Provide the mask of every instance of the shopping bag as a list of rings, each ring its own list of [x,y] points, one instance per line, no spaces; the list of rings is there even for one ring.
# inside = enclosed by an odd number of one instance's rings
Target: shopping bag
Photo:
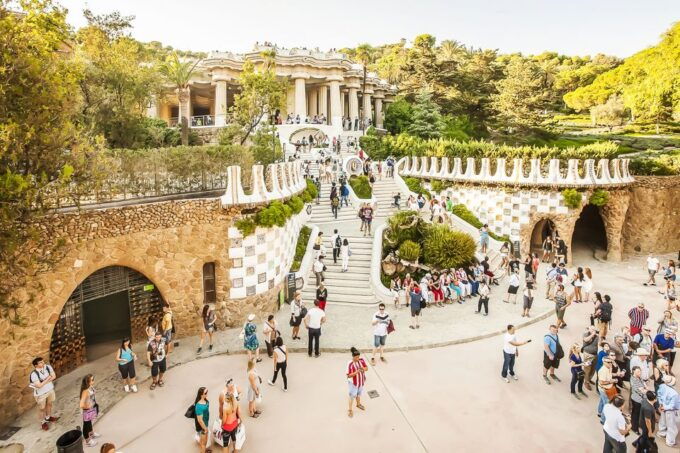
[[[246,431],[243,422],[241,422],[238,427],[237,430],[236,434],[235,449],[237,450],[241,450],[244,443],[246,439]]]
[[[219,420],[215,420],[213,424],[212,435],[214,442],[223,447],[224,447],[222,433],[221,421],[218,419]]]

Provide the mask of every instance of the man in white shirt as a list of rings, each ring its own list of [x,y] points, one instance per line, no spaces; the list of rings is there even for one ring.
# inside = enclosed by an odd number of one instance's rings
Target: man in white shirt
[[[335,229],[333,234],[330,239],[331,243],[333,259],[333,260],[336,265],[338,256],[339,258],[341,245],[342,245],[340,236],[337,229]]]
[[[51,416],[52,407],[56,397],[53,383],[56,379],[56,375],[52,367],[44,362],[43,357],[37,357],[32,362],[34,367],[29,376],[29,387],[33,389],[34,395],[38,408],[38,414],[42,430],[49,430],[49,422],[55,422],[60,418]]]
[[[306,316],[304,319],[305,326],[308,330],[308,356],[312,357],[312,350],[314,344],[314,353],[317,358],[320,356],[319,347],[319,343],[321,332],[321,326],[326,320],[324,311],[319,308],[319,301],[315,299],[314,304],[315,306],[308,311]]]
[[[647,283],[643,283],[644,286],[653,285],[651,286],[656,286],[655,279],[655,274],[659,271],[660,263],[658,259],[651,254],[653,253],[649,253],[646,261],[647,265],[648,275],[649,275]]]
[[[603,427],[605,438],[603,453],[626,453],[626,448],[625,437],[631,429],[631,425],[623,415],[620,408],[624,405],[624,399],[620,395],[616,395],[611,403],[606,404],[603,409],[604,422]]]
[[[313,266],[313,271],[315,275],[316,279],[316,285],[317,287],[321,284],[320,283],[324,281],[324,277],[323,273],[325,267],[322,260],[323,260],[322,256],[318,256],[316,260],[314,261]]]
[[[390,316],[385,310],[385,303],[379,303],[379,311],[373,315],[372,325],[374,326],[373,335],[374,333],[374,346],[371,361],[372,366],[376,364],[375,357],[377,352],[379,351],[380,359],[383,362],[387,362],[384,356],[384,347],[386,343],[386,339],[388,334],[388,327],[390,323]]]
[[[643,348],[639,348],[634,351],[634,355],[630,358],[629,369],[632,370],[636,366],[641,369],[641,380],[646,383],[649,380],[650,376],[649,361],[648,363],[649,352]]]
[[[521,346],[531,342],[531,339],[523,342],[519,342],[516,337],[516,329],[514,325],[510,324],[507,327],[507,331],[504,335],[503,355],[504,359],[502,370],[502,377],[505,382],[509,384],[508,373],[512,376],[514,380],[518,380],[517,376],[515,375],[514,368],[515,359],[518,354],[518,346]]]

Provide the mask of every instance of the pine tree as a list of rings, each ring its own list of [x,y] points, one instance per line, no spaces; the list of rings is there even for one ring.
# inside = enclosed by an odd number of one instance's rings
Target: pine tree
[[[416,97],[416,101],[413,107],[412,122],[408,128],[408,133],[424,139],[437,138],[441,137],[441,130],[443,126],[442,116],[438,105],[432,101],[432,93],[425,91],[421,91]]]

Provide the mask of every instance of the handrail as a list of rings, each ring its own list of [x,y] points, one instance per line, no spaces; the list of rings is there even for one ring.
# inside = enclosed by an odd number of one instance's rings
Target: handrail
[[[319,227],[317,225],[313,225],[311,229],[310,237],[309,237],[305,253],[301,262],[299,270],[295,274],[296,282],[298,278],[302,278],[303,284],[302,288],[303,290],[310,277],[310,273],[313,261],[314,249],[315,240],[318,235],[319,231]]]
[[[269,164],[267,168],[272,190],[268,190],[265,180],[263,165],[254,165],[252,169],[251,194],[246,195],[241,179],[241,166],[228,166],[227,171],[227,185],[225,193],[221,198],[222,205],[244,205],[261,203],[288,198],[306,189],[306,182],[302,172],[300,161]]]
[[[391,291],[382,284],[381,276],[382,262],[382,251],[383,233],[389,224],[384,223],[375,230],[372,247],[371,268],[369,279],[375,295],[380,301],[386,304],[392,302],[393,298]]]

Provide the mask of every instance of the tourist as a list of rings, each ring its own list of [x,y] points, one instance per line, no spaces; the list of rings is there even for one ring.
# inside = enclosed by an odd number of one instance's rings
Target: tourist
[[[523,312],[522,317],[530,317],[530,310],[532,306],[534,298],[533,292],[534,286],[532,280],[527,280],[526,283],[525,288],[523,292]]]
[[[605,438],[603,453],[626,453],[626,448],[625,437],[631,429],[631,425],[626,419],[621,411],[624,404],[624,399],[620,396],[616,396],[611,403],[608,402],[603,408],[602,417],[602,421]]]
[[[340,254],[340,250],[342,243],[342,239],[339,234],[337,229],[334,229],[333,235],[330,237],[330,241],[332,249],[332,253],[334,264],[337,264],[337,260]]]
[[[294,299],[291,304],[291,318],[289,323],[292,328],[292,339],[295,340],[300,339],[299,335],[299,331],[302,320],[306,315],[307,310],[304,306],[302,299],[301,293],[298,289],[295,293]]]
[[[323,232],[320,231],[314,241],[314,244],[313,249],[317,252],[316,254],[316,258],[323,257],[324,255],[323,250],[322,252],[323,242]]]
[[[100,453],[117,453],[117,451],[115,445],[111,443],[105,443],[101,446]],[[123,453],[119,451],[118,451],[118,453]]]
[[[234,452],[238,451],[235,446],[236,440],[236,435],[239,425],[242,421],[239,404],[236,396],[232,392],[227,392],[224,397],[224,404],[221,405],[220,409],[220,417],[222,432],[223,452],[228,453],[230,449]],[[229,447],[233,444],[233,449]]]
[[[426,200],[422,193],[419,193],[416,199],[416,202],[419,210],[422,210],[425,205],[426,201]]]
[[[93,431],[93,424],[97,417],[99,412],[99,408],[95,396],[96,392],[94,388],[94,377],[92,374],[88,374],[81,380],[80,399],[79,405],[82,412],[83,424],[82,433],[87,447],[94,447],[97,443],[96,439],[101,435]]]
[[[138,390],[136,384],[136,375],[134,362],[138,358],[131,348],[131,343],[129,337],[122,340],[121,345],[116,354],[116,361],[122,378],[125,383],[123,391],[128,392],[132,390],[135,394]]]
[[[158,386],[164,386],[163,376],[167,368],[166,359],[166,343],[165,339],[161,334],[161,332],[156,332],[154,339],[147,345],[147,361],[150,368],[151,366],[152,383],[149,389],[154,390]]]
[[[584,302],[590,302],[591,298],[591,294],[593,289],[592,272],[590,268],[586,266],[583,273],[583,284],[581,289]]]
[[[373,218],[374,213],[374,209],[367,202],[362,210],[362,217],[365,227],[363,231],[365,236],[371,236],[371,226]]]
[[[580,394],[587,398],[587,394],[583,391],[583,387],[585,378],[585,374],[584,367],[588,364],[582,358],[579,344],[575,342],[570,349],[569,362],[572,378],[571,376],[570,389],[571,393],[577,400],[581,398],[579,396],[576,392],[577,387]]]
[[[206,449],[209,445],[208,439],[209,437],[209,418],[210,412],[209,408],[208,391],[206,387],[199,387],[194,404],[194,417],[195,429],[198,437],[199,451],[205,453]]]
[[[281,338],[280,336],[276,338],[273,353],[274,374],[272,379],[268,381],[268,385],[274,386],[278,376],[280,370],[283,381],[283,389],[285,393],[287,390],[287,378],[286,374],[287,364],[287,349],[283,342],[282,336]]]
[[[163,334],[167,347],[167,354],[172,353],[173,347],[172,338],[175,330],[173,320],[173,314],[168,303],[164,302],[162,307],[163,313],[161,321],[161,327]]]
[[[653,351],[653,338],[651,335],[651,330],[648,326],[644,326],[641,333],[636,334],[634,337],[634,341],[638,343],[639,347],[644,349],[647,351]],[[648,361],[651,360],[651,357],[648,357]]]
[[[257,418],[262,412],[257,408],[257,404],[261,402],[261,396],[260,387],[261,379],[255,368],[255,361],[249,359],[247,367],[248,390],[247,394],[248,400],[249,415],[254,418]]]
[[[519,290],[520,282],[519,276],[516,272],[511,272],[508,281],[508,288],[507,293],[502,302],[508,303],[512,300],[512,304],[516,304],[517,294],[518,288]]]
[[[349,190],[346,183],[342,183],[340,187],[340,196],[341,198],[340,203],[340,207],[342,207],[343,203],[347,208],[349,205],[349,201],[348,203],[349,195]]]
[[[49,429],[49,423],[58,421],[59,417],[53,417],[52,412],[53,404],[56,398],[54,387],[54,382],[56,379],[56,374],[51,365],[45,363],[43,357],[35,357],[32,362],[34,369],[30,372],[29,379],[29,387],[33,389],[33,393],[38,407],[38,417],[41,424],[41,428],[46,431]]]
[[[678,424],[680,420],[677,413],[680,409],[680,397],[674,386],[676,382],[676,378],[670,375],[663,376],[663,382],[659,387],[657,394],[659,402],[659,411],[660,411],[658,436],[665,438],[666,445],[670,447],[675,447],[676,443],[676,439],[678,432]]]
[[[519,277],[520,265],[520,261],[518,257],[514,255],[510,255],[509,261],[508,264],[508,275],[512,275],[514,273],[518,275]]]
[[[201,354],[204,341],[206,334],[209,338],[209,351],[212,351],[213,347],[213,334],[215,330],[216,315],[215,311],[210,304],[206,303],[203,307],[201,315],[202,321],[202,326],[201,337],[198,349],[196,354]]]
[[[324,272],[326,267],[323,263],[323,258],[320,254],[316,259],[313,264],[313,271],[315,275],[316,281],[317,288],[324,280]]]
[[[552,263],[547,272],[546,273],[546,291],[545,296],[547,300],[552,300],[554,296],[554,292],[557,282],[557,278],[558,274],[557,267],[556,263]]]
[[[674,346],[675,342],[674,338],[672,338],[674,334],[674,330],[669,329],[665,329],[663,333],[656,336],[653,343],[654,351],[654,360],[661,358],[663,358],[668,361],[671,368],[672,368],[671,357],[671,352]]]
[[[645,308],[644,303],[640,302],[633,308],[628,312],[628,316],[630,320],[630,334],[634,336],[641,332],[649,316],[649,311]]]
[[[633,351],[629,363],[629,367],[631,371],[633,367],[638,367],[641,371],[640,376],[641,380],[645,383],[652,377],[650,369],[649,358],[649,351],[644,348],[639,347]]]
[[[655,391],[657,391],[661,384],[663,384],[663,380],[665,376],[670,375],[669,362],[665,359],[658,359],[654,362],[656,366],[653,368],[654,384]]]
[[[648,280],[642,285],[646,286],[651,285],[656,287],[655,276],[658,271],[660,267],[660,263],[658,259],[650,252],[647,257],[646,262],[648,274]]]
[[[560,264],[564,265],[567,261],[566,256],[567,258],[568,249],[564,240],[560,238],[557,243],[555,260]]]
[[[252,360],[254,354],[257,363],[261,362],[262,360],[259,356],[259,341],[256,332],[256,325],[253,321],[255,320],[255,315],[251,313],[248,315],[247,320],[242,329],[240,336],[242,337],[244,344],[244,348],[247,352],[248,360]]]
[[[489,241],[489,229],[488,224],[484,224],[480,230],[479,229],[480,239],[480,244],[481,252],[482,254],[486,254],[488,249]]]
[[[327,287],[326,289],[322,281],[316,290],[316,302],[318,302],[318,306],[321,310],[325,311],[326,307],[328,292]]]
[[[598,333],[594,326],[589,326],[583,335],[582,350],[584,366],[583,371],[585,372],[584,381],[584,385],[587,390],[592,390],[591,384],[591,380],[595,372],[595,369],[598,352]]]
[[[540,265],[540,260],[537,254],[533,252],[532,257],[532,262],[531,260],[532,266],[532,272],[533,280],[536,281],[537,275],[538,270]]]
[[[348,238],[344,238],[341,245],[340,250],[340,255],[342,262],[342,268],[341,272],[347,272],[348,270],[349,258],[351,254]]]
[[[242,393],[242,389],[236,386],[234,382],[233,378],[228,378],[225,382],[225,387],[220,393],[218,401],[219,403],[219,413],[222,413],[225,400],[227,394],[233,395],[236,401],[240,401],[240,397]]]
[[[533,256],[529,253],[525,258],[523,262],[524,266],[523,267],[525,274],[525,279],[528,280],[534,280],[535,278],[533,267]]]
[[[315,306],[308,311],[304,319],[305,326],[308,331],[308,356],[312,357],[312,351],[314,348],[314,353],[317,358],[320,356],[319,345],[322,324],[326,322],[325,311],[319,308],[319,301],[315,300],[314,304]]]
[[[337,194],[338,193],[336,193],[331,196],[330,205],[331,203],[331,212],[334,218],[337,219],[340,206],[340,199]]]
[[[572,294],[572,298],[576,303],[580,303],[582,300],[582,296],[581,289],[584,283],[584,279],[583,270],[581,267],[578,267],[576,272],[573,277],[571,282],[574,290]]]
[[[605,295],[603,302],[595,306],[597,307],[593,316],[593,318],[598,319],[597,327],[599,331],[600,338],[605,338],[608,332],[609,325],[611,321],[611,319],[613,308],[608,295]],[[595,294],[598,296],[598,293]]]
[[[263,326],[263,335],[264,335],[267,352],[269,358],[273,358],[273,349],[276,339],[280,334],[277,321],[275,319],[273,314],[270,314],[265,322]]]
[[[562,284],[558,284],[554,296],[555,307],[555,311],[557,319],[557,324],[558,328],[562,328],[567,327],[564,317],[567,307],[571,304],[571,300],[568,298],[566,293]]]
[[[479,285],[478,291],[479,297],[478,304],[478,308],[474,313],[480,313],[483,306],[484,308],[484,316],[488,316],[488,310],[490,290],[489,286],[484,278]]]
[[[149,342],[153,340],[157,331],[159,331],[158,321],[157,317],[152,315],[148,317],[147,324],[145,330],[147,337],[147,342]]]
[[[544,342],[543,375],[544,380],[549,386],[551,383],[548,377],[549,377],[558,382],[562,381],[555,375],[555,371],[559,366],[559,362],[563,355],[563,351],[559,341],[557,326],[551,325],[549,328],[549,333],[544,336]]]
[[[352,360],[348,363],[346,376],[348,380],[349,392],[349,405],[348,416],[353,418],[353,404],[356,400],[356,407],[361,410],[365,410],[365,407],[361,403],[361,396],[366,379],[365,373],[368,369],[367,365],[363,358],[361,358],[360,352],[354,347],[351,348]]]
[[[630,383],[631,387],[630,391],[631,401],[631,419],[632,431],[639,435],[640,434],[639,430],[640,414],[643,398],[645,398],[647,390],[644,382],[641,376],[641,370],[639,366],[633,366],[631,369],[631,376]]]
[[[640,418],[639,423],[641,434],[637,441],[638,447],[638,451],[645,451],[644,448],[647,448],[649,452],[654,451],[658,451],[655,441],[655,435],[657,415],[656,407],[658,404],[656,394],[648,389],[644,395],[640,410]]]
[[[666,309],[669,310],[673,309],[677,309],[678,307],[676,300],[677,300],[676,292],[674,284],[672,280],[666,280],[664,291],[659,293],[664,294],[664,298],[667,303]]]
[[[509,246],[508,242],[503,242],[499,251],[500,257],[501,255],[501,260],[500,269],[506,271],[504,272],[509,273],[507,269],[507,268],[509,261],[510,246]],[[449,200],[449,197],[447,197],[447,204]]]
[[[605,416],[603,412],[604,407],[613,397],[617,395],[617,391],[615,385],[615,381],[612,370],[614,360],[606,356],[602,360],[602,364],[597,373],[597,382],[599,397],[597,412],[601,422],[604,423]]]
[[[515,380],[519,380],[514,371],[514,367],[516,358],[519,355],[517,347],[525,345],[531,342],[531,338],[523,342],[519,342],[516,337],[516,329],[514,325],[508,324],[506,333],[504,334],[503,353],[504,358],[501,375],[503,379],[506,383],[509,383],[508,374]]]
[[[663,318],[658,322],[659,326],[657,329],[657,334],[662,333],[666,330],[670,329],[677,331],[678,327],[678,323],[673,316],[672,312],[669,310],[665,310]]]
[[[423,297],[420,288],[416,282],[412,282],[411,287],[407,291],[409,292],[410,298],[411,323],[409,327],[412,329],[419,329],[419,319],[420,319]]]
[[[396,193],[392,195],[393,201],[392,206],[396,207],[398,209],[396,210],[400,210],[400,203],[401,197],[400,192],[396,192]]]
[[[542,246],[543,254],[541,261],[544,262],[550,262],[553,248],[552,237],[549,235],[547,235],[543,242]]]
[[[372,324],[374,327],[373,331],[374,339],[374,346],[371,361],[372,366],[376,364],[375,357],[377,352],[379,352],[380,360],[383,362],[387,362],[384,356],[384,349],[388,333],[388,328],[391,322],[390,316],[385,310],[385,303],[379,303],[379,310],[373,315]]]

